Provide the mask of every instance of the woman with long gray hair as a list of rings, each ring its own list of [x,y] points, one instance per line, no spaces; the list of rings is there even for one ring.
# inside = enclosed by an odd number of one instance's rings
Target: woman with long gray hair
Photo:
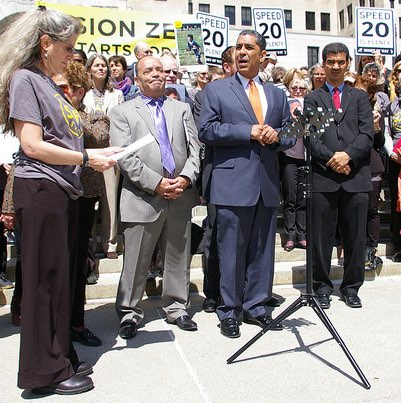
[[[82,29],[81,23],[76,19],[63,13],[41,8],[28,12],[15,21],[0,38],[0,54],[5,55],[0,60],[0,122],[6,130],[14,133],[20,141],[20,148],[15,162],[14,203],[17,219],[21,230],[22,278],[23,285],[20,354],[18,387],[40,393],[74,394],[84,392],[93,388],[93,382],[86,375],[92,372],[91,364],[79,362],[70,340],[71,284],[74,284],[74,273],[77,237],[77,199],[82,193],[80,178],[81,166],[89,166],[101,172],[116,164],[109,156],[119,149],[84,149],[82,138],[83,131],[78,113],[67,100],[63,93],[50,77],[63,71],[68,61],[72,60],[75,42]]]

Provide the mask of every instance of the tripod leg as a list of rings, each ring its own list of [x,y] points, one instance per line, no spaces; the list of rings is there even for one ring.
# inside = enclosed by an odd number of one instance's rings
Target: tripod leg
[[[310,304],[317,315],[330,333],[340,346],[360,378],[366,389],[370,389],[371,385],[370,384],[350,352],[333,325],[328,317],[320,305],[315,297],[310,297]]]
[[[229,358],[227,359],[227,363],[230,364],[240,355],[253,344],[272,327],[286,318],[303,306],[306,306],[305,299],[301,296],[296,300],[285,310],[278,316],[268,325],[265,327],[250,340],[242,347]]]

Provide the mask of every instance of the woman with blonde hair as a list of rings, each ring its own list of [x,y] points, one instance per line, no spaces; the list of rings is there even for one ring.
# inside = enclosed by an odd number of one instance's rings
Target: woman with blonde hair
[[[401,82],[401,60],[394,65],[389,78],[388,92],[390,100],[391,103],[397,99],[398,99],[397,93],[395,89],[396,85]]]
[[[91,364],[79,362],[70,339],[71,278],[74,270],[77,246],[77,199],[82,193],[80,174],[82,164],[102,172],[116,164],[109,156],[119,149],[84,149],[82,139],[82,128],[78,113],[71,105],[51,78],[55,73],[61,73],[72,58],[75,42],[82,29],[82,24],[76,19],[61,12],[40,8],[23,14],[1,37],[0,54],[8,56],[0,58],[0,123],[19,138],[20,148],[15,161],[14,202],[17,219],[21,232],[22,276],[23,285],[20,356],[18,379],[18,387],[40,393],[74,394],[93,389],[93,382],[86,375],[92,372]]]

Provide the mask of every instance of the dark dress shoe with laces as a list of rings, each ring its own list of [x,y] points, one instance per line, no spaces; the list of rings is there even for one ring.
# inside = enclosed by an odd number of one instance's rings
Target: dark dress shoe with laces
[[[86,328],[82,331],[77,331],[73,329],[71,329],[71,337],[72,341],[79,342],[84,345],[93,347],[102,345],[102,341],[93,333],[88,329]]]
[[[329,309],[330,307],[330,302],[331,300],[330,295],[326,294],[318,294],[317,296],[317,300],[322,309]]]
[[[277,298],[273,296],[271,296],[271,298],[267,301],[265,305],[271,307],[279,307],[281,304],[278,298]]]
[[[177,325],[181,330],[189,331],[193,331],[197,330],[197,324],[187,315],[183,315],[174,320],[167,320],[168,323]]]
[[[361,308],[362,306],[362,304],[360,298],[355,294],[348,295],[344,294],[343,293],[341,299],[345,302],[348,307],[355,308]]]
[[[82,393],[91,390],[94,386],[91,378],[85,376],[77,375],[73,375],[72,377],[62,382],[56,383],[42,387],[31,389],[32,393],[39,394],[52,394],[69,395]]]
[[[227,318],[220,321],[220,330],[221,334],[229,338],[236,338],[240,337],[239,322],[234,318]]]
[[[137,323],[132,320],[127,320],[123,322],[122,322],[120,326],[119,332],[119,336],[124,339],[129,339],[134,337],[137,333]]]
[[[203,303],[203,310],[207,313],[212,313],[216,312],[217,306],[218,304],[216,299],[212,298],[206,298]]]
[[[88,362],[87,361],[83,361],[81,362],[77,362],[73,364],[72,364],[74,371],[76,375],[86,376],[89,375],[93,373],[93,369],[92,365]]]
[[[245,312],[244,315],[244,322],[248,324],[251,324],[259,326],[263,328],[270,324],[273,320],[271,316],[270,315],[266,313],[256,317],[252,317],[252,316]],[[281,322],[279,322],[269,329],[274,331],[283,330],[283,326]]]

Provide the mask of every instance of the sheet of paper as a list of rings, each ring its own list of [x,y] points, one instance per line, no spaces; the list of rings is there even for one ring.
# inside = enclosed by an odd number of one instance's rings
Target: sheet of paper
[[[155,140],[151,133],[149,133],[133,143],[128,146],[124,148],[124,150],[109,157],[112,159],[116,161],[117,161],[126,156],[133,153],[138,150],[151,143]]]

